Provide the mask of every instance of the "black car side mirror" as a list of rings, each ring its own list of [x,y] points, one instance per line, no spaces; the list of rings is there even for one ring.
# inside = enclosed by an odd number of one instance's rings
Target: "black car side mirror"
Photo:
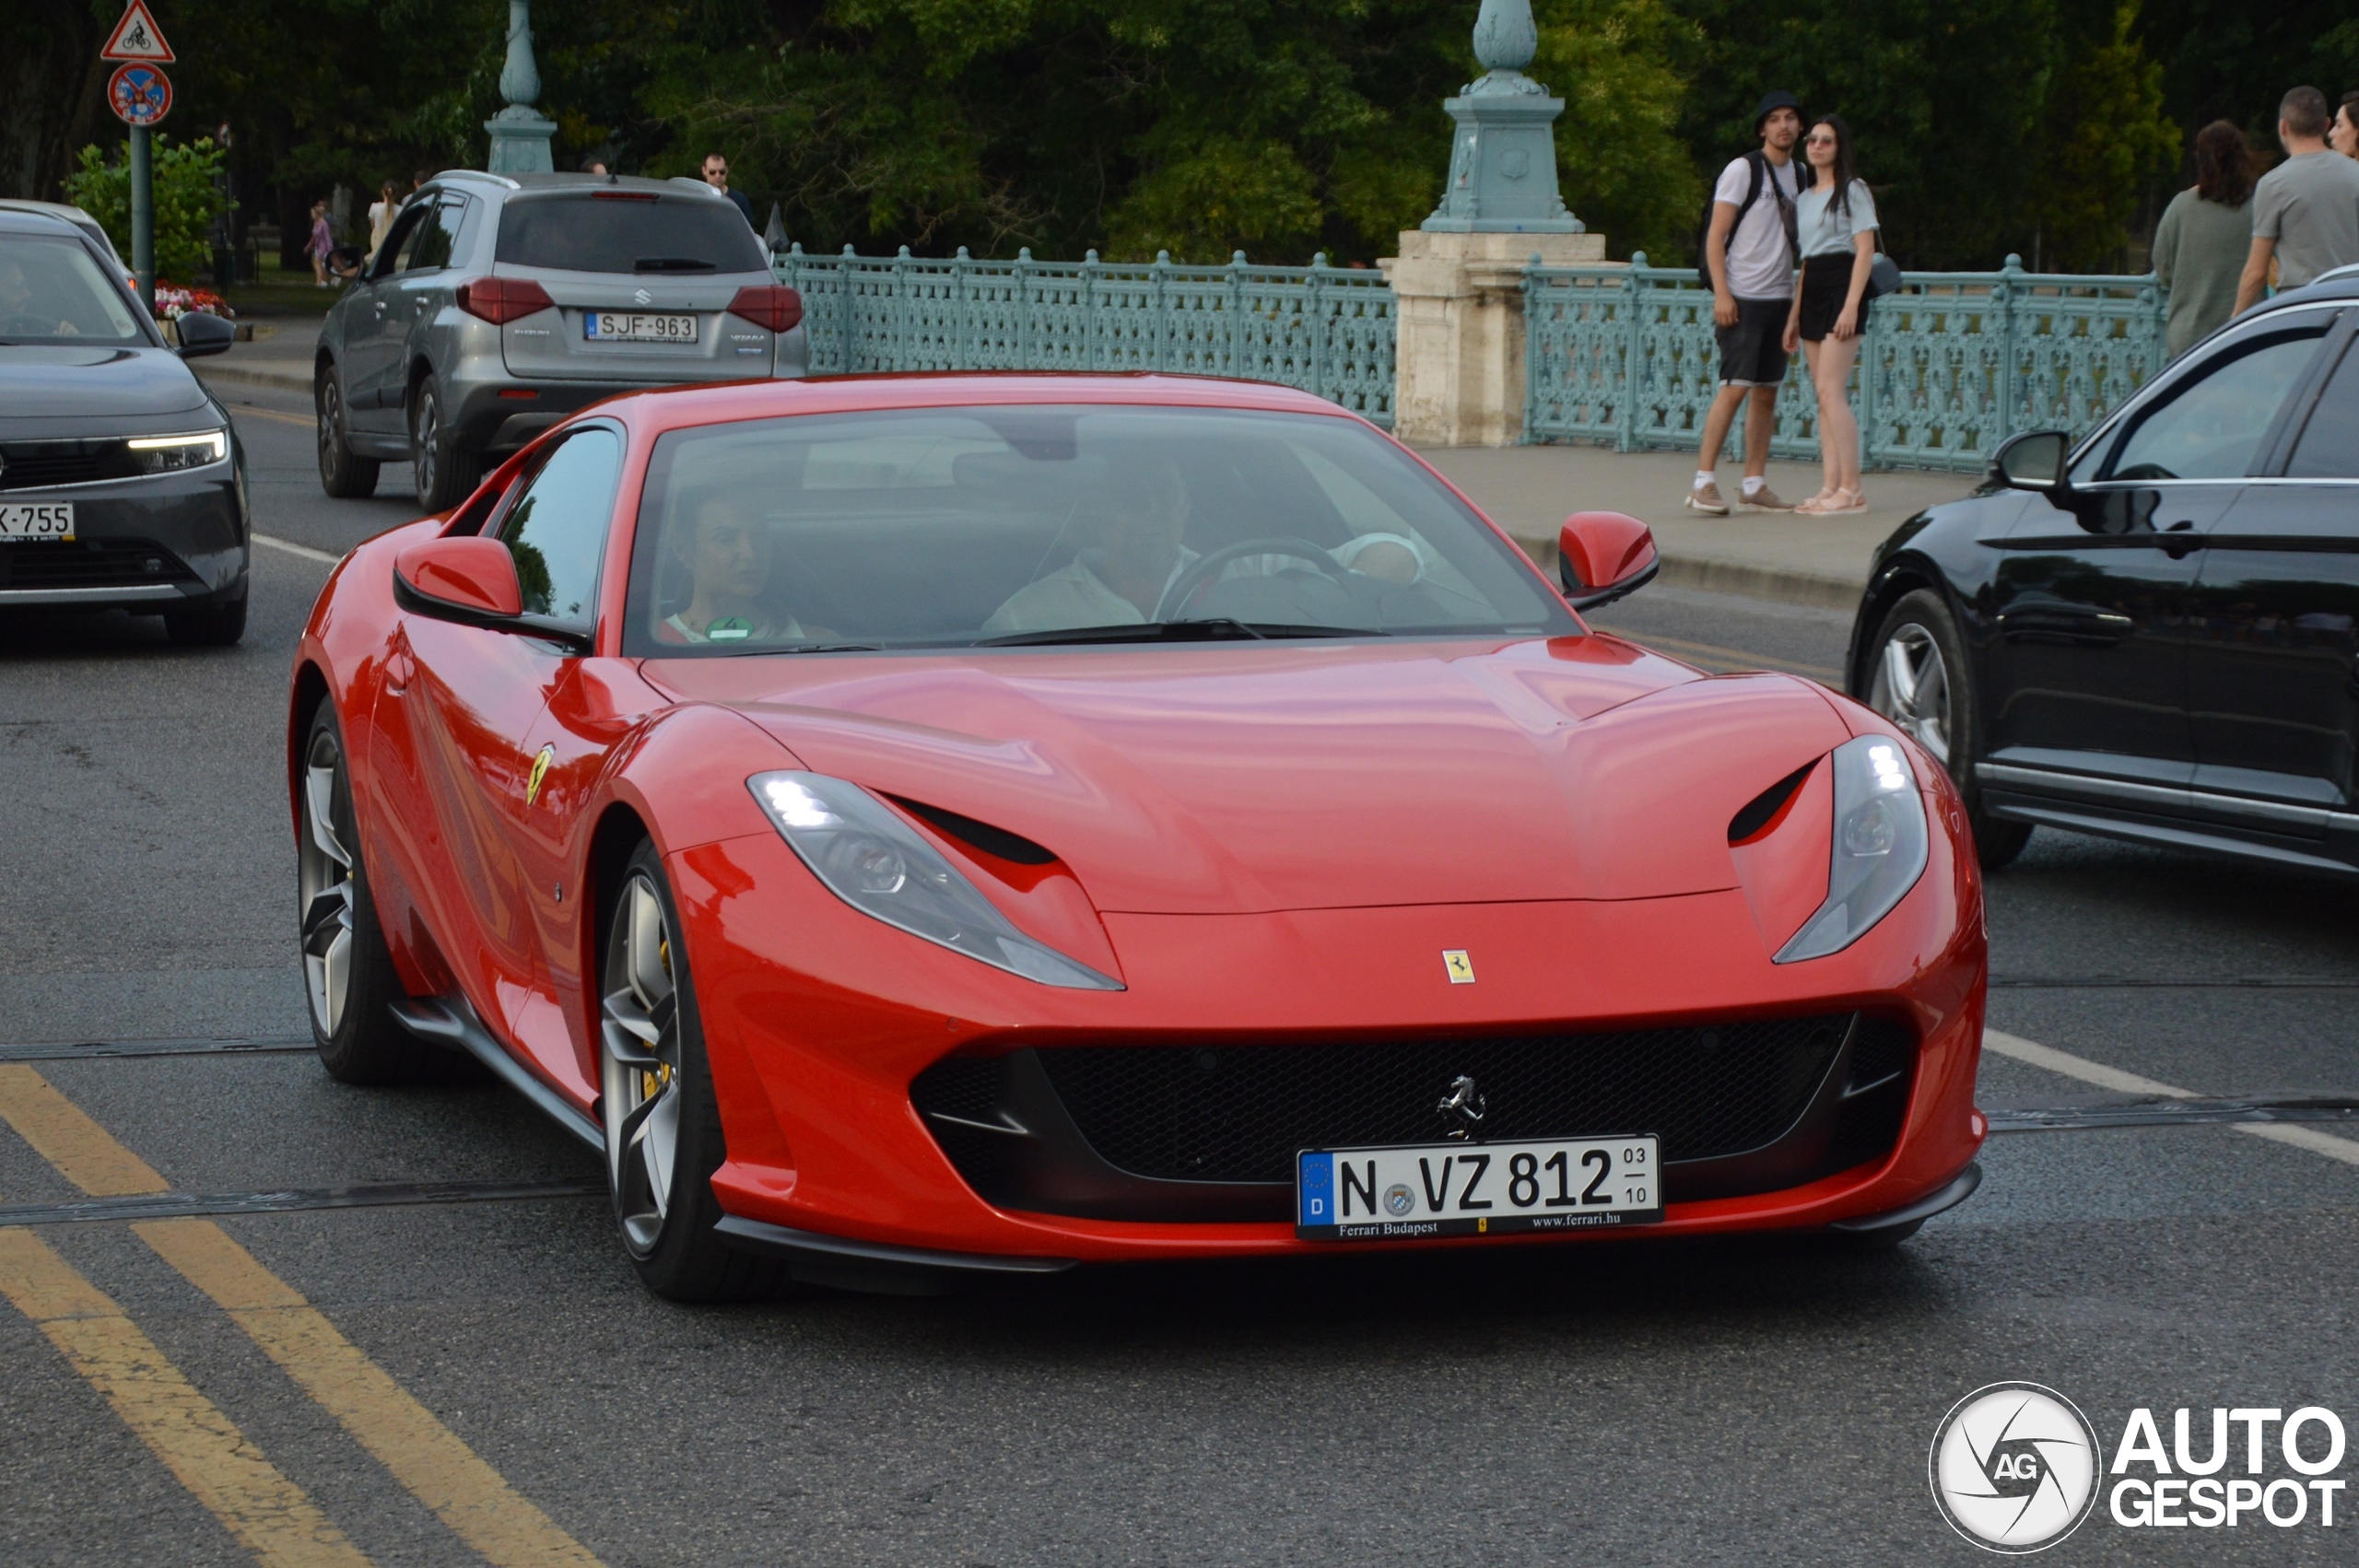
[[[227,351],[236,337],[236,324],[222,317],[197,311],[190,311],[178,318],[174,324],[178,355],[183,359],[217,355]]]
[[[2069,435],[2059,430],[2020,433],[2001,444],[1990,461],[1990,477],[2007,487],[2045,492],[2060,492],[2066,487],[2064,467],[2070,446]]]

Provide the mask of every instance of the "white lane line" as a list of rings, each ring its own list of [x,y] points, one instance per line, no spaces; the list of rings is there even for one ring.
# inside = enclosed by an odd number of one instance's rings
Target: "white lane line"
[[[2181,1099],[2200,1098],[2195,1092],[2143,1077],[1986,1026],[1983,1042],[1986,1048],[2033,1066],[2118,1093]],[[2359,1165],[2359,1141],[2291,1123],[2235,1123],[2234,1130],[2306,1151],[2350,1164]]]
[[[265,545],[309,560],[330,565],[338,564],[343,556],[259,532],[252,532],[250,537],[256,544]]]

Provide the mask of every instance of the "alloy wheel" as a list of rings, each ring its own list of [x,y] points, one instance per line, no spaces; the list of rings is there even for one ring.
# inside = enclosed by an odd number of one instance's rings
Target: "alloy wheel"
[[[323,477],[334,474],[337,457],[341,456],[344,417],[340,389],[334,374],[328,374],[321,382],[316,424],[319,465]]]
[[[353,858],[345,841],[346,828],[337,811],[342,758],[334,732],[324,729],[315,736],[306,759],[302,805],[305,830],[299,848],[299,877],[301,904],[300,942],[306,982],[315,1026],[323,1039],[334,1038],[343,1022],[350,988],[354,913]]]
[[[1910,622],[1895,628],[1882,648],[1870,705],[1909,734],[1947,767],[1952,755],[1949,729],[1950,677],[1940,646],[1927,627]]]
[[[651,1253],[662,1233],[671,1195],[680,1132],[681,1046],[671,938],[663,902],[646,877],[635,874],[623,891],[607,948],[602,1020],[604,1113],[610,1185],[626,1243],[636,1257]]]
[[[416,488],[422,503],[433,493],[437,483],[440,443],[439,402],[429,384],[420,386],[415,405],[412,449]]]

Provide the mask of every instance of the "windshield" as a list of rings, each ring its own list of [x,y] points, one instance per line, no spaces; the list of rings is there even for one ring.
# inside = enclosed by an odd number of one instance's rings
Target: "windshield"
[[[1341,635],[1570,635],[1578,625],[1519,555],[1432,475],[1380,435],[1347,418],[1133,406],[1015,406],[799,416],[672,431],[658,441],[641,495],[625,645],[633,656]]]
[[[0,341],[18,344],[148,343],[132,303],[79,241],[63,237],[9,235],[0,239]]]
[[[496,255],[499,263],[540,269],[603,273],[741,273],[767,270],[761,247],[739,211],[730,204],[690,195],[659,197],[651,193],[589,192],[511,200],[501,210]]]

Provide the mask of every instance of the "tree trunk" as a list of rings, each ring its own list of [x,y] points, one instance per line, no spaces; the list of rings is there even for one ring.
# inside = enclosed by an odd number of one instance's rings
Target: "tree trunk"
[[[8,106],[0,118],[0,195],[57,202],[81,146],[98,136],[109,67],[98,58],[110,24],[97,18],[88,5],[65,4],[57,0],[0,0],[0,36],[8,41],[0,54],[0,102]]]

